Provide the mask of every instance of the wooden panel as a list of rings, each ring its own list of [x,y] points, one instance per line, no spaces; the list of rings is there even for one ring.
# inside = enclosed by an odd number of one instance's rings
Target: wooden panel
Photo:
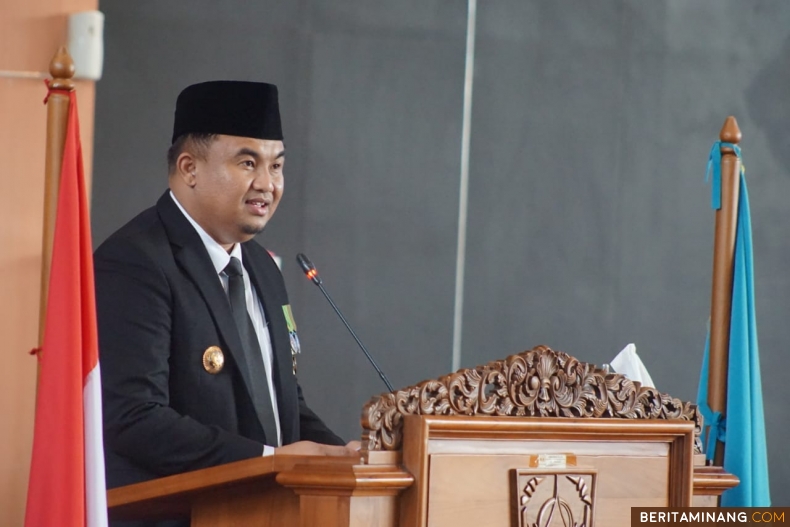
[[[0,79],[0,204],[4,219],[0,230],[0,297],[6,300],[0,307],[0,332],[4,340],[0,356],[4,369],[4,380],[0,385],[0,397],[4,402],[0,411],[0,443],[4,446],[0,453],[0,525],[23,525],[32,442],[37,361],[26,353],[37,345],[43,198],[44,150],[46,131],[46,111],[42,102],[46,92],[42,80]],[[0,69],[45,71],[52,56],[66,38],[66,13],[98,8],[96,0],[0,0]],[[86,174],[89,181],[92,162],[94,95],[94,82],[77,82],[81,131]]]
[[[430,457],[428,520],[428,527],[495,525],[509,525],[511,514],[511,469],[530,467],[529,454],[519,455],[453,455],[443,454]],[[631,506],[667,506],[668,468],[668,457],[602,456],[589,456],[577,455],[577,466],[598,468],[598,485],[596,495],[596,521],[598,525],[629,525]]]
[[[295,526],[299,525],[300,509],[299,497],[290,490],[279,486],[270,481],[262,484],[239,488],[224,489],[200,496],[193,502],[191,527],[226,527],[247,526],[266,527]]]
[[[301,521],[298,525],[302,527],[310,527],[319,525],[329,527],[345,527],[349,526],[350,508],[349,496],[334,496],[312,495],[310,496],[301,496]]]
[[[346,496],[306,495],[302,494],[301,499],[301,527],[396,527],[398,519],[397,512],[398,505],[396,496]],[[281,525],[290,525],[283,522]]]
[[[372,496],[370,497],[351,497],[351,504],[349,527],[395,527],[399,525],[398,520],[398,496]]]

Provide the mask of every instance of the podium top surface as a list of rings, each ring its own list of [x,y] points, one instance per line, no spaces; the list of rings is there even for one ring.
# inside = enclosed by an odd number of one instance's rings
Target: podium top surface
[[[139,509],[155,510],[162,514],[184,513],[185,497],[191,494],[203,493],[225,487],[259,483],[268,480],[273,481],[275,476],[280,472],[292,469],[298,465],[324,465],[352,466],[360,460],[353,458],[337,457],[276,455],[249,459],[130,485],[109,490],[107,495],[108,507],[113,517],[125,516]]]

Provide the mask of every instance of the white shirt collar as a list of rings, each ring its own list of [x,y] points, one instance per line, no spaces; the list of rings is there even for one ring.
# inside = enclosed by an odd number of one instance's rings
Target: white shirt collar
[[[243,266],[241,246],[239,243],[234,244],[230,254],[215,240],[190,216],[177,199],[171,190],[169,194],[179,209],[197,232],[205,246],[217,274],[221,274],[230,261],[231,256],[239,259]]]

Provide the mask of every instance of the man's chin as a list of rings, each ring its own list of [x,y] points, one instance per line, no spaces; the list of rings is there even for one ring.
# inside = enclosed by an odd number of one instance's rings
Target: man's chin
[[[245,235],[254,236],[262,232],[265,226],[265,222],[264,224],[256,225],[250,224],[242,225],[241,230]]]

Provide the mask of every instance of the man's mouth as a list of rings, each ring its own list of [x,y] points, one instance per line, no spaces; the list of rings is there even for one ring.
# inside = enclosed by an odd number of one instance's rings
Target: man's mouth
[[[263,199],[255,198],[255,199],[246,200],[245,204],[252,213],[263,216],[267,214],[269,209],[269,202]]]

